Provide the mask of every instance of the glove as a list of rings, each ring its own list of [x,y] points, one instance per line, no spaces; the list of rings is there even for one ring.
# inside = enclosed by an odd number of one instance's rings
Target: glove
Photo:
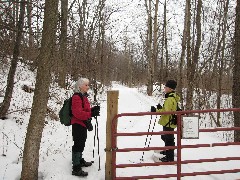
[[[162,109],[162,107],[159,103],[157,106],[157,109]]]
[[[101,116],[100,115],[100,111],[98,110],[91,110],[91,117]]]
[[[98,105],[91,108],[92,111],[96,110],[100,111],[100,106]]]
[[[91,122],[92,118],[87,119],[89,120],[84,121],[84,125],[85,124],[87,129],[89,130],[87,131],[92,131],[93,129],[92,123]]]
[[[156,108],[153,106],[151,106],[151,112],[156,112]]]

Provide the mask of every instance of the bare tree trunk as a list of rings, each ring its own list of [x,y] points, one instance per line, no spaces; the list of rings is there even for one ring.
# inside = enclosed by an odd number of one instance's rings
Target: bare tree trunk
[[[85,34],[86,36],[86,27],[85,29],[86,24],[87,10],[86,11],[87,5],[87,0],[83,0],[80,6],[80,1],[78,2],[79,6],[79,9],[78,9],[80,21],[78,32],[78,38],[76,50],[76,58],[74,62],[73,71],[73,78],[76,82],[78,80],[79,76],[80,72],[82,76],[86,76],[88,68],[86,66],[91,62],[88,62],[89,59],[87,58],[86,49],[86,43],[87,45]]]
[[[179,66],[178,81],[177,92],[179,93],[180,97],[184,96],[182,94],[183,82],[184,84],[183,80],[184,76],[183,71],[184,62],[186,51],[187,32],[187,30],[189,26],[188,22],[189,23],[190,23],[189,19],[190,15],[189,3],[186,3],[185,12],[184,28],[183,32],[182,45],[182,49],[180,59]],[[181,97],[181,101],[183,102],[183,100]]]
[[[165,69],[165,73],[163,78],[166,79],[164,78],[168,78],[169,71],[168,67],[169,69],[169,59],[168,50],[168,46],[167,31],[167,6],[166,2],[167,4],[166,0],[165,0],[164,7],[164,28],[163,26],[164,30],[164,38],[163,42],[164,40],[165,54],[166,64]]]
[[[131,88],[134,84],[133,71],[134,66],[133,63],[134,65],[133,60],[133,55],[134,57],[133,52],[134,54],[133,49],[133,45],[130,45],[129,50],[130,55],[129,59],[130,57],[129,62],[129,69],[128,67],[130,75],[129,74],[130,86]]]
[[[186,6],[188,7],[187,12],[188,10],[187,14],[188,16],[186,17],[188,22],[187,24],[186,35],[187,55],[187,93],[186,104],[186,108],[187,110],[191,110],[192,104],[191,94],[190,90],[191,84],[192,83],[189,78],[190,76],[191,70],[190,66],[191,68],[191,38],[190,34],[191,18],[191,0],[186,0]]]
[[[3,102],[0,108],[0,118],[4,117],[6,114],[9,108],[12,96],[14,84],[14,78],[17,66],[18,59],[20,46],[21,45],[22,35],[24,20],[25,8],[26,2],[25,0],[21,0],[20,4],[20,10],[19,19],[17,25],[17,33],[15,42],[14,47],[13,54],[13,58],[11,62],[11,66],[9,71],[7,85],[6,91]]]
[[[147,22],[147,28],[148,26],[147,35],[147,61],[148,63],[147,68],[148,72],[147,79],[147,93],[150,97],[152,95],[153,87],[153,72],[152,55],[152,11],[151,0],[149,0],[147,3],[147,0],[145,0],[145,4],[147,12],[147,17],[148,15]]]
[[[159,75],[160,77],[159,79],[160,83],[163,83],[164,79],[164,75],[166,70],[166,67],[164,70],[164,45],[165,29],[165,24],[163,23],[162,33],[161,44],[161,53],[160,62],[160,66],[159,71],[160,71]],[[163,10],[165,11],[165,9]],[[163,13],[165,14],[165,12]]]
[[[38,5],[36,8],[37,8],[37,29],[36,27],[37,31],[36,36],[37,42],[37,46],[39,49],[40,45],[40,25],[39,27],[40,21],[40,15],[39,14],[41,11],[39,7],[39,0],[36,0]]]
[[[36,80],[36,86],[33,99],[33,105],[31,115],[29,121],[25,142],[24,148],[22,168],[21,177],[22,180],[37,180],[38,178],[39,156],[39,152],[41,140],[45,117],[47,110],[47,105],[49,93],[49,87],[51,80],[51,72],[50,74],[51,66],[51,60],[54,48],[55,42],[55,38],[57,26],[58,12],[58,0],[45,0],[45,8],[44,17],[42,38],[41,45],[41,51],[40,49],[38,68]]]
[[[105,35],[105,25],[104,14],[105,0],[99,0],[98,8],[98,33],[97,50],[97,56],[93,65],[94,69],[93,70],[93,80],[94,78],[93,85],[94,97],[94,101],[97,101],[98,87],[99,87],[97,83],[97,78],[99,78],[102,84],[104,81],[104,71],[105,63],[103,62],[104,60],[104,53]],[[95,29],[91,29],[92,32]]]
[[[222,88],[223,79],[224,63],[225,53],[226,40],[227,22],[227,18],[228,10],[229,0],[226,0],[226,5],[224,1],[224,13],[223,20],[222,37],[222,42],[221,55],[219,63],[220,64],[219,69],[218,87],[217,96],[217,109],[219,109],[221,108],[221,104]],[[221,127],[220,118],[220,112],[218,112],[217,115],[216,123],[217,127]]]
[[[158,57],[158,12],[159,0],[156,0],[155,7],[154,21],[153,32],[153,50],[152,55],[153,67],[154,65],[153,70],[153,77],[154,79],[155,73],[156,64]]]
[[[28,43],[29,41],[29,47],[31,51],[34,45],[33,31],[32,28],[32,0],[27,0],[28,2],[27,8],[28,14],[28,23],[29,35],[29,39]]]
[[[189,58],[188,61],[188,74],[187,81],[188,79],[187,97],[187,105],[186,105],[188,110],[194,109],[193,108],[193,103],[192,103],[194,87],[195,87],[196,83],[194,82],[195,80],[196,67],[198,63],[199,55],[199,51],[201,44],[201,14],[202,4],[202,0],[198,0],[197,8],[196,23],[196,27],[197,35],[196,44],[194,48],[194,52],[193,55],[192,60],[191,62]]]
[[[234,59],[235,57],[233,72],[233,88],[232,86],[233,95],[232,100],[234,109],[235,108],[239,108],[240,106],[240,85],[239,81],[240,73],[240,0],[237,0],[236,12],[235,27],[235,32],[234,55]],[[234,112],[234,126],[236,127],[240,127],[240,112]],[[234,134],[234,141],[236,142],[240,142],[240,131],[235,131]]]
[[[156,0],[155,7],[154,5],[155,12],[154,17],[154,21],[152,21],[152,1],[150,0],[147,3],[147,0],[145,0],[145,4],[147,12],[148,18],[148,22],[147,41],[147,53],[148,69],[148,73],[147,77],[148,81],[147,86],[147,93],[150,97],[152,94],[153,90],[153,86],[155,70],[155,63],[157,58],[157,54],[158,50],[157,49],[158,45],[157,41],[158,33],[157,19],[158,9],[159,0]]]
[[[60,60],[59,67],[58,82],[60,87],[65,88],[66,86],[66,82],[67,66],[67,30],[68,11],[68,0],[61,0],[61,27],[60,44]]]
[[[99,31],[101,45],[100,58],[100,68],[99,75],[101,83],[103,83],[104,85],[105,75],[105,66],[104,59],[105,59],[104,57],[105,53],[104,53],[105,37],[105,26],[104,9],[106,0],[99,0],[99,7],[100,5],[99,14],[99,19],[100,33]]]
[[[77,43],[76,38],[77,40],[76,36],[77,37],[75,28],[74,26],[70,26],[71,36],[70,48],[71,60],[71,68],[69,70],[69,75],[70,73],[73,78],[74,76],[74,66],[76,63],[77,55],[76,51]],[[73,19],[73,14],[71,14],[71,18],[69,19]]]

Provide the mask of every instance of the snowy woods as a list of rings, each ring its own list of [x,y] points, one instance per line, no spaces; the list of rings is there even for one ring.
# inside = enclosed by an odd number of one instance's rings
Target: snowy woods
[[[71,91],[73,83],[80,77],[90,78],[93,101],[98,101],[114,81],[131,88],[146,86],[146,94],[150,97],[155,96],[156,86],[160,89],[167,79],[174,79],[178,82],[177,91],[181,97],[181,106],[187,110],[198,109],[223,108],[240,107],[240,0],[142,0],[138,1],[132,0],[27,0],[9,0],[0,2],[0,115],[1,121],[8,121],[12,113],[17,112],[29,113],[26,117],[22,117],[21,122],[26,121],[26,137],[21,152],[23,157],[21,175],[22,179],[38,179],[39,157],[42,135],[47,119],[56,120],[58,111],[51,104],[61,104],[63,100],[52,89],[53,87],[65,95]],[[223,127],[230,124],[236,127],[240,127],[240,113],[230,114],[225,122],[220,113],[210,114],[211,127]],[[14,94],[21,83],[22,89],[31,96],[31,102],[19,106],[15,104]],[[31,72],[31,76],[22,78],[21,69],[25,71],[24,66]],[[240,142],[240,132],[234,132],[233,141]]]

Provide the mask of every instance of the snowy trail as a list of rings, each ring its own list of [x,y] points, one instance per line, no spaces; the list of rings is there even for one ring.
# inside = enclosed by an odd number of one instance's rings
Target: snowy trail
[[[119,90],[119,113],[128,112],[144,112],[149,111],[151,106],[157,103],[150,99],[152,98],[146,96],[146,95],[139,93],[137,89],[135,88],[129,88],[124,86],[118,85],[114,87],[113,90]]]
[[[66,127],[55,121],[50,121],[44,128],[40,154],[39,180],[65,180],[67,179],[76,180],[80,178],[71,175],[71,150],[72,142],[71,127]],[[82,168],[89,173],[88,177],[80,179],[95,180],[105,180],[105,161],[106,129],[107,107],[107,101],[101,101],[101,115],[98,119],[99,141],[100,169],[99,168],[99,160],[97,139],[95,139],[94,157],[93,159],[94,136],[94,130],[89,132],[84,153],[84,158],[89,161],[94,161],[92,167]],[[128,88],[114,83],[112,90],[119,90],[119,113],[138,112],[145,112],[149,111],[151,106],[157,104],[156,97],[150,97],[140,92],[135,88]],[[199,149],[182,149],[182,160],[198,159],[231,156],[240,156],[239,146],[234,146],[230,147],[203,148]],[[142,116],[138,117],[121,117],[118,121],[118,132],[147,132],[151,120],[151,132],[154,122],[156,121],[154,132],[162,130],[161,126],[157,124],[159,117]],[[21,172],[21,163],[15,163],[18,159],[18,154],[14,153],[15,149],[14,145],[9,146],[5,144],[8,148],[6,154],[8,158],[0,157],[0,179],[8,180],[19,179]],[[130,176],[147,176],[148,174],[155,175],[176,173],[176,166],[167,166],[132,168],[117,169],[117,176],[129,177]],[[229,162],[190,164],[182,166],[182,172],[208,171],[212,170],[231,169],[235,169],[240,167],[240,161],[229,161]],[[145,147],[146,136],[140,136],[138,137],[118,137],[118,148]],[[139,163],[144,152],[129,152],[125,153],[117,153],[117,164],[134,163]],[[232,174],[204,176],[189,177],[181,178],[184,180],[214,180],[218,179],[225,180],[233,180],[240,179],[240,173]],[[182,140],[182,144],[199,144],[204,143],[223,142],[209,133],[204,134],[200,133],[200,138],[193,140]],[[18,127],[14,121],[9,123],[5,122],[0,122],[2,126],[1,130],[5,133],[19,131]],[[155,147],[160,146],[164,146],[160,136],[152,136],[150,146]],[[153,163],[152,157],[153,151],[146,151],[144,154],[144,162],[148,162]],[[17,137],[15,138],[19,138],[18,144],[23,143],[24,131],[21,130]],[[150,137],[147,138],[147,146],[149,142]],[[93,126],[95,126],[95,120],[93,120]],[[159,98],[160,104],[163,99]],[[26,129],[24,127],[20,127],[20,129]],[[177,178],[167,178],[173,180]],[[103,99],[107,99],[105,96]]]

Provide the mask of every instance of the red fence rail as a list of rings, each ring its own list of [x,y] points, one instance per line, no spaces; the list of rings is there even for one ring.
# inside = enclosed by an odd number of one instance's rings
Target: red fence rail
[[[200,110],[185,111],[165,112],[151,112],[129,113],[125,113],[119,114],[115,116],[112,122],[112,161],[113,159],[112,166],[112,170],[113,180],[143,179],[166,178],[175,177],[179,180],[181,177],[190,176],[204,175],[219,174],[232,173],[236,173],[240,172],[240,169],[223,170],[215,171],[196,172],[188,173],[181,173],[181,165],[191,163],[214,162],[221,161],[240,160],[240,157],[232,157],[218,158],[208,159],[188,160],[182,161],[181,156],[181,149],[186,148],[214,147],[219,146],[240,145],[240,142],[235,142],[217,143],[207,144],[185,145],[181,145],[181,129],[182,125],[181,118],[182,114],[208,113],[211,112],[221,112],[240,111],[240,108],[231,108],[227,109],[222,109]],[[164,114],[177,114],[177,130],[172,132],[147,132],[125,133],[117,133],[117,120],[119,117],[132,116],[160,115]],[[177,161],[169,162],[147,163],[125,164],[116,164],[116,153],[119,152],[142,151],[159,150],[165,150],[167,149],[177,149]],[[161,135],[163,134],[177,134],[177,146],[159,147],[130,148],[118,149],[117,146],[117,136],[132,136],[155,135]],[[150,166],[169,165],[173,165],[177,163],[177,174],[153,175],[143,176],[121,177],[116,177],[116,169],[118,168],[137,167]],[[233,131],[240,130],[240,127],[231,127],[227,128],[219,128],[203,129],[199,129],[199,132],[208,132],[229,131]]]

